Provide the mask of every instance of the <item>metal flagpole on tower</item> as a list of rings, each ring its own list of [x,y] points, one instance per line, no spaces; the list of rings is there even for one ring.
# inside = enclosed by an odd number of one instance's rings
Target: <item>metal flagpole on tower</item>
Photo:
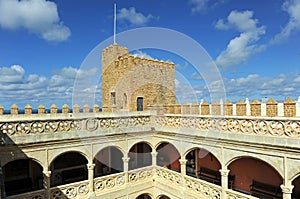
[[[114,44],[116,44],[116,3],[114,3]]]

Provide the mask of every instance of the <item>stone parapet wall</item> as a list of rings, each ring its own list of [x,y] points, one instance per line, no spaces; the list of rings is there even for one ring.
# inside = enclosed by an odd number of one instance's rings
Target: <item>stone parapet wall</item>
[[[214,102],[210,105],[208,102],[204,101],[198,104],[194,103],[188,104],[190,103],[169,105],[167,107],[167,111],[163,113],[167,114],[200,115],[213,115],[217,116],[221,115],[230,116],[241,116],[264,117],[300,117],[300,97],[296,102],[291,98],[287,98],[285,101],[280,103],[275,100],[271,98],[265,103],[255,99],[250,103],[247,98],[246,101],[240,100],[235,104],[228,100],[224,103],[220,102]],[[150,107],[149,108],[150,110],[154,110]],[[161,114],[164,111],[160,111]]]
[[[241,116],[264,117],[300,117],[300,97],[296,102],[291,98],[287,98],[285,101],[280,103],[271,98],[265,103],[255,99],[250,103],[248,99],[246,101],[240,100],[236,103],[232,103],[232,102],[228,100],[224,103],[220,102],[215,102],[212,104],[207,103],[209,102],[203,101],[199,104],[195,103],[175,104],[171,103],[167,105],[146,105],[143,110],[152,110],[156,111],[160,114],[172,114],[195,115],[213,115],[217,116],[221,115],[230,116]],[[64,104],[61,108],[54,104],[47,108],[42,104],[37,107],[37,109],[33,109],[31,105],[28,104],[24,107],[19,107],[14,103],[10,108],[6,108],[0,104],[0,115],[8,114],[12,115],[25,114],[23,115],[41,114],[63,114],[74,113],[78,114],[82,113],[115,112],[135,112],[131,110],[125,110],[119,111],[113,105],[112,107],[104,106],[101,109],[100,106],[96,104],[91,107],[89,105],[85,105],[82,107],[76,104],[72,107],[66,104]]]

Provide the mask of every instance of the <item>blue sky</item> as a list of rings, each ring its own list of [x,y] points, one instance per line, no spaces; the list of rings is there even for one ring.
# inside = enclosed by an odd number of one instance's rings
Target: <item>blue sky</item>
[[[175,30],[184,34],[198,42],[205,49],[217,66],[222,76],[227,98],[234,102],[247,97],[251,100],[272,97],[282,102],[286,97],[291,97],[296,101],[300,93],[300,0],[224,0],[220,1],[208,0],[155,0],[151,1],[141,0],[120,1],[117,4],[117,32],[143,27],[160,27]],[[79,67],[91,50],[100,43],[113,35],[113,5],[115,1],[83,0],[59,0],[54,1],[38,0],[0,0],[0,102],[7,110],[14,102],[22,108],[28,103],[35,107],[42,103],[48,107],[54,103],[60,106],[65,103],[72,105],[72,92],[75,78],[81,75],[89,76],[93,71],[85,71]],[[209,100],[209,94],[201,76],[193,68],[188,61],[169,53],[148,49],[142,49],[133,53],[154,58],[173,61],[176,66],[176,72],[184,76],[191,85],[193,91],[197,96],[198,100],[203,99]],[[187,96],[185,88],[178,82],[177,87],[177,95]],[[100,104],[101,98],[100,82],[95,97],[95,102]],[[190,100],[182,97],[180,103]]]

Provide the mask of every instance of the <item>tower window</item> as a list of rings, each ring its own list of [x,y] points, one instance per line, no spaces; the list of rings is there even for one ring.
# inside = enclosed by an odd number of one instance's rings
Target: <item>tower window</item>
[[[112,105],[116,105],[116,93],[115,92],[111,92]]]
[[[137,111],[143,111],[143,97],[138,97],[137,100]]]

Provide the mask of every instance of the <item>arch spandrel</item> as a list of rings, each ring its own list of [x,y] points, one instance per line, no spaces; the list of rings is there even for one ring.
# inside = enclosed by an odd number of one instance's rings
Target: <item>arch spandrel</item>
[[[288,173],[287,171],[288,182],[292,182],[294,180],[298,177],[300,177],[300,160],[292,159],[287,159],[287,163]]]

